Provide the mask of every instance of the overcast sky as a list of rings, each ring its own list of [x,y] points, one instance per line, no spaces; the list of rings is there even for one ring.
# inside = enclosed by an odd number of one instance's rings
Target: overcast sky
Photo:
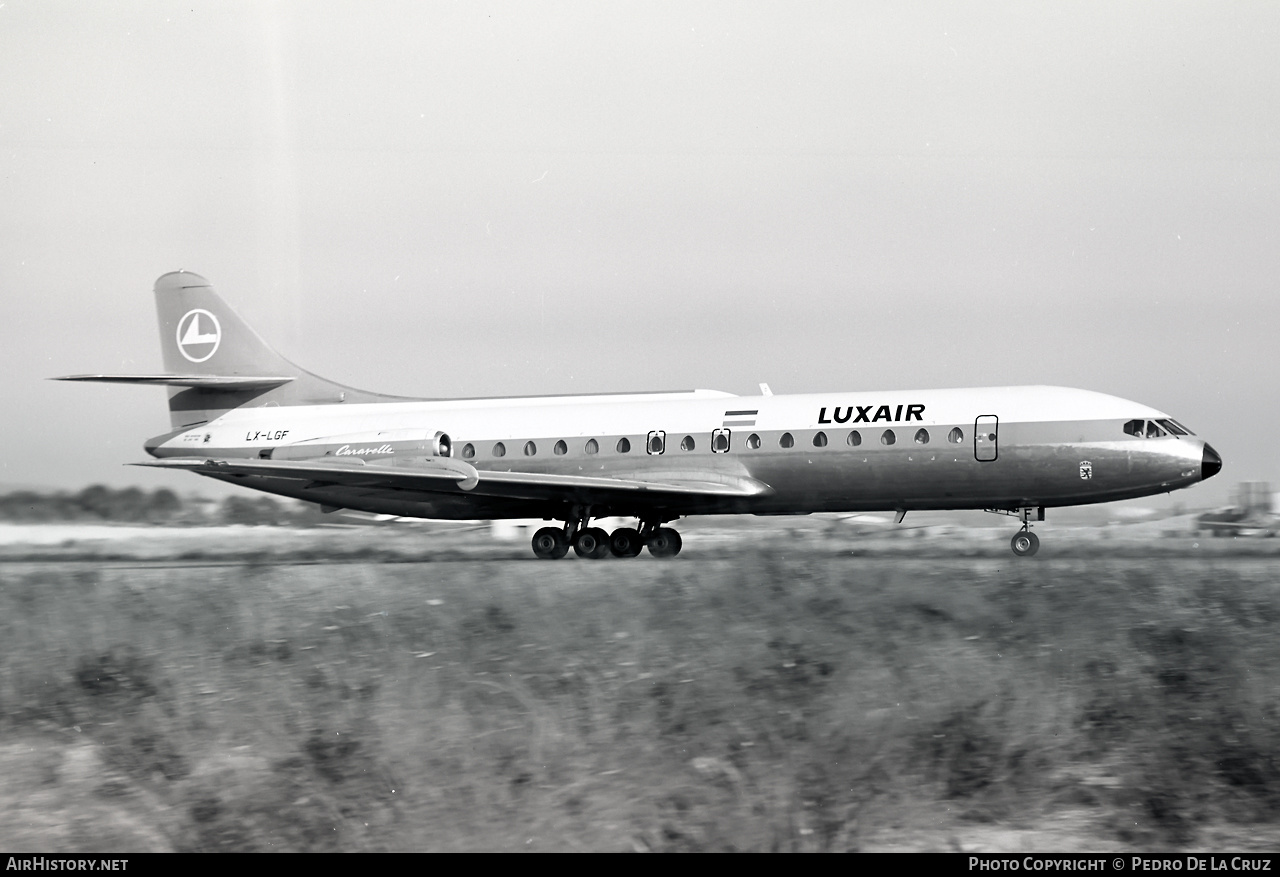
[[[1227,461],[1221,478],[1176,497],[1191,504],[1221,502],[1236,480],[1280,480],[1276,381],[1280,262],[1280,3],[601,3],[255,2],[108,3],[5,0],[0,5],[0,265],[5,413],[0,421],[1,483],[75,488],[96,482],[191,489],[212,483],[121,465],[144,458],[142,439],[169,429],[163,389],[49,383],[44,377],[78,372],[161,371],[151,287],[159,274],[182,267],[200,273],[290,360],[348,385],[407,395],[458,396],[710,387],[749,394],[764,380],[777,392],[1042,383],[1094,388],[1164,409],[1209,439]]]

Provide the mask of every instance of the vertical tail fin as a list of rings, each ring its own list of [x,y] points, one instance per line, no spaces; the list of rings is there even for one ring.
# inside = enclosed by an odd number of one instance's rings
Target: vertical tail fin
[[[56,380],[156,385],[169,386],[169,404],[172,426],[182,429],[212,420],[230,410],[244,406],[286,406],[404,401],[408,398],[372,393],[326,380],[289,362],[268,345],[214,291],[206,279],[181,270],[161,276],[155,286],[163,359],[168,374],[94,374],[63,376]]]
[[[156,282],[154,290],[164,367],[173,374],[233,376],[299,376],[302,371],[279,355],[248,326],[239,315],[224,302],[206,279],[194,273],[179,271],[163,275]]]
[[[355,389],[322,378],[297,366],[278,354],[216,293],[208,281],[195,273],[180,271],[166,274],[157,279],[154,290],[159,323],[164,366],[172,375],[210,376],[208,384],[196,382],[170,387],[169,405],[173,427],[184,427],[211,420],[227,411],[247,404],[280,406],[397,401],[404,399]],[[217,379],[229,379],[220,387]]]

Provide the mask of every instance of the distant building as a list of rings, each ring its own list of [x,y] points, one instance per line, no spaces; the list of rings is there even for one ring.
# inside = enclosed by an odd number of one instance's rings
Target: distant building
[[[1269,482],[1251,481],[1239,483],[1233,493],[1233,506],[1201,514],[1197,520],[1198,528],[1214,536],[1258,536],[1271,537],[1280,533],[1280,520],[1274,511],[1277,507],[1277,496],[1272,491]]]
[[[1275,497],[1268,482],[1258,481],[1246,481],[1238,483],[1233,498],[1235,507],[1245,511],[1272,514],[1276,508]]]

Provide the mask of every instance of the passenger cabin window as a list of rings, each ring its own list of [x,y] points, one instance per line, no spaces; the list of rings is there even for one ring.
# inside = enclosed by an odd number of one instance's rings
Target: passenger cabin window
[[[585,451],[589,456],[598,453],[599,447],[597,442],[594,438],[587,441],[585,447]]]
[[[748,448],[753,450],[761,448],[761,440],[758,434],[754,434],[749,435],[746,441],[746,444]]]
[[[692,436],[687,435],[681,440],[680,447],[682,451],[692,451],[695,449],[696,445],[695,441]]]
[[[497,442],[493,448],[493,456],[497,457],[501,457],[505,456],[506,450],[505,446],[503,442]]]
[[[462,457],[466,459],[474,458],[475,454],[475,450],[474,445],[470,443],[465,443],[462,449]]]
[[[713,453],[725,453],[730,450],[731,440],[731,432],[728,428],[714,430],[712,436],[712,449]]]
[[[567,443],[563,440],[558,440],[554,446],[553,449],[554,454],[559,455],[563,455],[567,453]]]
[[[882,433],[881,442],[883,445],[890,446],[896,444],[896,436],[893,430],[887,429]]]
[[[849,433],[847,437],[847,444],[851,447],[856,447],[860,446],[862,442],[862,438],[859,431],[855,430]]]
[[[651,455],[662,455],[665,451],[665,431],[660,430],[650,431],[647,438],[646,447],[647,453]]]
[[[791,433],[787,432],[780,437],[780,447],[787,449],[794,447],[794,439]]]
[[[828,440],[825,432],[819,431],[813,437],[812,442],[813,446],[819,448],[826,447],[828,443]]]
[[[522,449],[525,456],[535,456],[537,451],[536,445],[533,441],[527,441]]]
[[[617,443],[616,448],[617,452],[621,454],[627,453],[632,449],[629,440],[625,437],[621,437]]]
[[[963,442],[964,438],[963,431],[957,427],[951,430],[948,435],[948,440],[950,443],[957,444]]]
[[[927,430],[922,428],[915,433],[914,440],[916,444],[928,444],[930,440],[930,436]]]

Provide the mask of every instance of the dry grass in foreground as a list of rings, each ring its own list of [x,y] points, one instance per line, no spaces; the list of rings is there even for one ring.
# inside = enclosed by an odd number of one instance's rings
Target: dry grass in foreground
[[[1194,561],[851,558],[750,550],[720,559],[545,564],[532,561],[105,569],[52,563],[0,565],[0,847],[48,850],[642,850],[947,848],[1170,849],[1205,844],[1228,826],[1234,847],[1274,847],[1280,802],[1276,566],[1271,560]]]

